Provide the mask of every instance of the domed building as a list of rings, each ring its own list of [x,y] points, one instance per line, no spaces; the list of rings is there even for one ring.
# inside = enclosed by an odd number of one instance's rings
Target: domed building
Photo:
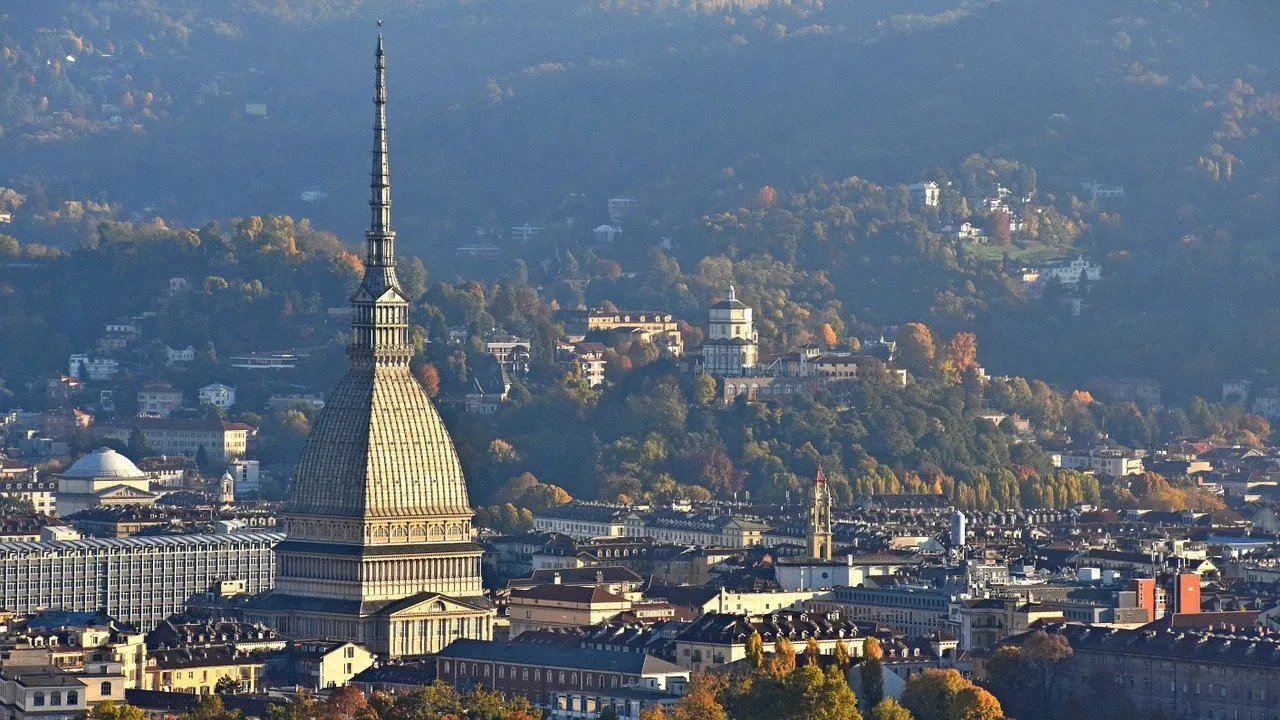
[[[347,372],[328,398],[303,451],[283,513],[288,535],[278,546],[275,588],[254,598],[244,612],[247,622],[260,622],[288,637],[358,642],[384,657],[422,656],[438,652],[457,638],[491,640],[495,608],[482,594],[480,545],[473,541],[472,517],[464,474],[446,427],[409,367],[408,298],[396,277],[387,146],[385,60],[381,35],[376,54],[375,116],[370,211],[364,277],[351,299],[353,313]]]
[[[728,297],[712,305],[709,310],[708,335],[700,347],[700,370],[716,376],[743,376],[754,370],[758,362],[759,342],[758,333],[753,325],[752,308],[736,298],[734,287],[729,285]]]
[[[57,491],[55,497],[56,512],[63,518],[78,511],[104,505],[152,505],[158,496],[150,491],[148,478],[130,459],[108,447],[101,447],[80,458],[61,474],[55,476],[57,480]]]

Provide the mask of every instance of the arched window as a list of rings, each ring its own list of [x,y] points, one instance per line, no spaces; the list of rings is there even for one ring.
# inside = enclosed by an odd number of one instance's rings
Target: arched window
[[[450,664],[447,660],[443,664],[443,668],[444,672],[448,673],[450,670]]]
[[[49,698],[49,705],[54,706],[61,705],[62,696],[60,691],[51,691]]]
[[[38,691],[33,694],[33,705],[38,707],[45,706],[45,695],[43,691]]]
[[[78,695],[77,691],[67,691],[67,705],[72,706],[76,706],[78,703]]]
[[[113,690],[112,683],[109,681],[102,681],[100,688],[100,694],[104,697],[111,697]]]
[[[562,685],[565,681],[565,673],[562,671],[560,671],[558,680]]]

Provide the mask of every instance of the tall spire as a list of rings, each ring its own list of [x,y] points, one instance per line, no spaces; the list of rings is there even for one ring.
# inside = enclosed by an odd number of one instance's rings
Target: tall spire
[[[374,135],[372,155],[370,208],[372,213],[370,227],[366,234],[367,242],[366,265],[394,266],[394,233],[391,228],[390,212],[391,208],[386,106],[387,101],[385,53],[382,33],[379,31],[376,54],[376,81],[374,101],[375,107]]]
[[[379,31],[376,55],[375,112],[370,194],[371,224],[366,234],[367,248],[364,277],[352,300],[353,310],[353,340],[348,354],[354,366],[369,367],[371,360],[373,365],[407,365],[411,353],[408,341],[408,302],[395,274],[394,232],[391,228],[390,213],[390,181],[386,107],[387,103],[385,54],[382,35]]]

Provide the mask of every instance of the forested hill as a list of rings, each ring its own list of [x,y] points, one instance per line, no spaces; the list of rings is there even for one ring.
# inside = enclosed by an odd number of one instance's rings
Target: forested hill
[[[383,17],[391,53],[395,212],[402,248],[422,256],[435,279],[494,279],[509,263],[466,263],[452,249],[475,240],[476,227],[547,226],[537,243],[502,250],[524,261],[530,283],[546,285],[564,301],[636,303],[676,310],[696,322],[715,285],[734,278],[759,309],[771,350],[806,337],[831,320],[853,332],[920,319],[949,332],[976,328],[992,369],[1068,383],[1103,374],[1152,375],[1181,397],[1216,394],[1219,380],[1280,365],[1276,232],[1280,216],[1280,79],[1275,51],[1280,15],[1274,5],[1243,0],[1005,0],[832,0],[783,3],[644,0],[608,2],[249,0],[49,0],[7,9],[0,26],[0,182],[23,202],[10,229],[25,248],[99,241],[89,200],[109,219],[200,228],[210,219],[289,214],[356,239],[364,221],[372,22]],[[1057,220],[1007,247],[965,248],[935,230],[945,219],[906,210],[902,185],[926,178],[953,182],[982,222],[978,203],[997,181],[1036,194],[1036,206]],[[1022,263],[1052,255],[1087,254],[1105,268],[1078,318],[1024,297],[1015,278]],[[589,228],[605,221],[604,199],[625,193],[642,204],[615,247],[592,248]],[[1096,204],[1081,188],[1086,179],[1125,186],[1123,201]],[[593,274],[585,298],[576,298],[555,283],[575,271]],[[88,218],[64,233],[75,206]],[[317,203],[302,201],[304,189],[328,194]]]
[[[1275,57],[1267,40],[1278,22],[1274,8],[1245,0],[1111,0],[987,2],[956,0],[749,2],[403,2],[223,0],[52,0],[11,11],[1,27],[0,115],[9,184],[21,176],[76,194],[147,205],[187,222],[267,211],[313,214],[324,226],[357,232],[359,207],[299,207],[298,192],[315,185],[334,198],[357,196],[367,120],[368,48],[373,17],[385,16],[392,49],[393,125],[403,223],[407,242],[437,241],[446,248],[486,217],[502,222],[545,219],[568,192],[639,192],[701,211],[729,169],[737,182],[786,188],[816,174],[897,182],[979,152],[1017,158],[1040,171],[1042,186],[1077,187],[1081,176],[1123,182],[1153,213],[1179,209],[1198,165],[1245,188],[1227,195],[1249,198],[1274,177],[1275,145],[1258,120],[1272,122]],[[1215,203],[1223,217],[1259,217],[1235,204]],[[268,118],[245,117],[245,104],[266,104]]]

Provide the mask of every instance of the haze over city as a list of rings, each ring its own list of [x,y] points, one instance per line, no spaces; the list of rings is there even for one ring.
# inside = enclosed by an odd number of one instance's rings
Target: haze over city
[[[0,9],[0,710],[11,720],[423,720],[913,720],[1272,720],[1280,675],[1280,257],[1279,8],[1246,0],[790,0],[625,0],[522,3],[509,0],[44,0]]]

